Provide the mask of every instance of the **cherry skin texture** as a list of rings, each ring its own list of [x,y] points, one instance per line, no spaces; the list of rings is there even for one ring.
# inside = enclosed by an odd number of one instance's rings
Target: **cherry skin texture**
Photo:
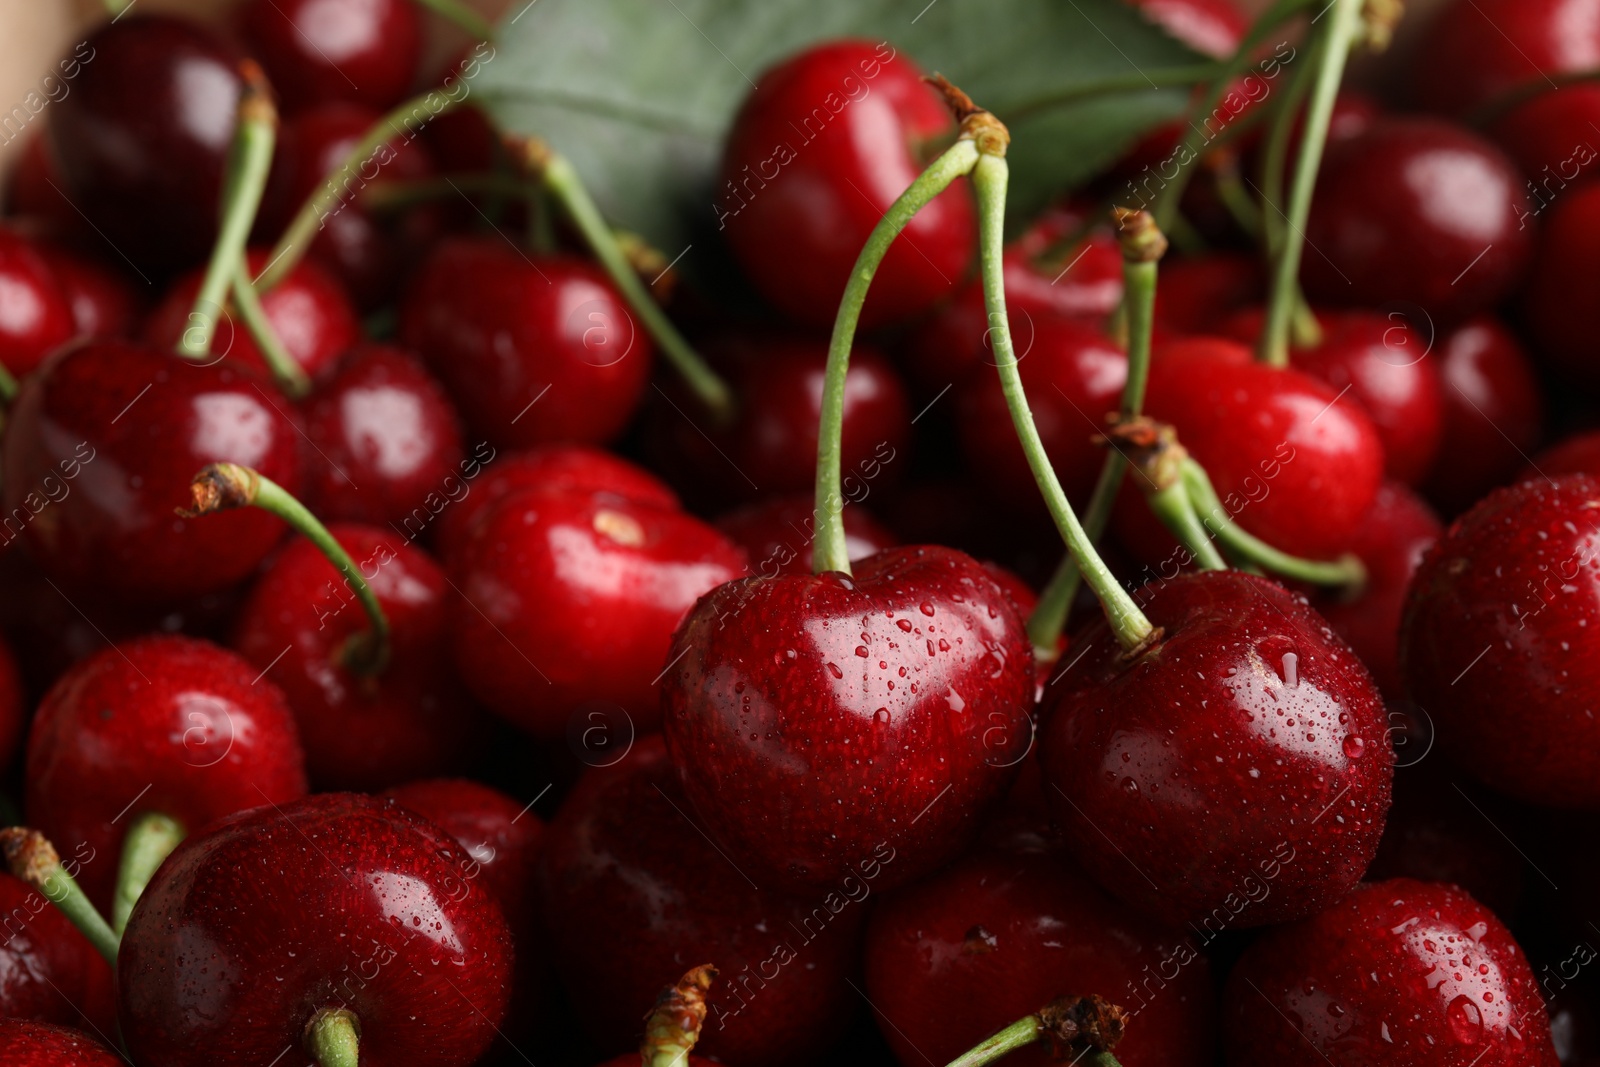
[[[1301,276],[1312,299],[1374,307],[1400,303],[1418,307],[1443,327],[1490,308],[1508,295],[1522,274],[1532,250],[1532,229],[1521,219],[1527,209],[1521,174],[1495,146],[1465,128],[1428,118],[1385,118],[1374,123],[1364,134],[1334,146],[1324,161],[1306,228],[1307,244],[1321,253],[1306,255]]]
[[[1318,916],[1271,931],[1248,949],[1231,974],[1225,995],[1224,1024],[1230,1063],[1362,1067],[1556,1067],[1546,1010],[1524,953],[1498,918],[1459,888],[1439,883],[1395,879],[1365,885]]]
[[[109,903],[125,831],[138,814],[157,811],[179,821],[190,833],[219,817],[267,803],[285,804],[306,794],[305,764],[291,712],[283,694],[250,663],[208,642],[177,636],[149,636],[118,644],[76,664],[56,682],[41,704],[29,739],[26,772],[26,808],[30,823],[47,836],[63,856],[79,860],[78,882],[101,908]]]
[[[1376,851],[1389,802],[1393,771],[1383,704],[1364,667],[1305,601],[1265,579],[1230,570],[1186,575],[1141,591],[1144,611],[1165,633],[1160,642],[1128,665],[1102,620],[1072,639],[1083,658],[1046,696],[1039,746],[1053,812],[1073,853],[1090,875],[1127,904],[1172,923],[1207,923],[1235,929],[1281,922],[1313,913],[1351,890]]]
[[[273,395],[274,387],[249,370],[224,364],[198,365],[141,344],[104,339],[82,343],[62,353],[25,381],[8,415],[3,441],[3,499],[8,516],[21,508],[36,516],[24,527],[23,540],[45,574],[69,592],[84,591],[129,604],[167,603],[225,589],[249,574],[283,535],[282,521],[254,508],[184,520],[173,513],[191,503],[190,481],[207,463],[232,462],[251,467],[294,493],[300,488],[298,432]]]
[[[1600,431],[1590,430],[1566,437],[1537,454],[1518,476],[1517,482],[1572,473],[1600,474]]]
[[[237,53],[211,30],[190,20],[135,13],[103,25],[72,53],[77,76],[71,78],[71,92],[52,105],[47,132],[70,200],[145,275],[161,275],[203,260],[215,239],[219,198],[226,156],[233,138],[240,85]]]
[[[306,1025],[320,1009],[344,1007],[360,1021],[361,1061],[374,1067],[467,1067],[489,1046],[506,1008],[511,988],[512,946],[506,922],[491,894],[464,877],[473,861],[446,832],[395,803],[355,794],[321,794],[297,802],[240,813],[186,839],[159,869],[133,911],[121,947],[118,972],[123,1033],[135,1061],[181,1066],[268,1064],[287,1047],[298,1049]]]
[[[28,1019],[111,1034],[116,1020],[116,991],[110,967],[88,940],[40,893],[12,876],[0,873],[0,911],[6,916],[7,938],[0,945],[0,1017]],[[0,1048],[10,1049],[0,1037]]]
[[[684,513],[591,494],[526,491],[506,497],[480,518],[466,543],[446,562],[460,594],[450,626],[455,664],[466,685],[493,710],[539,738],[562,737],[574,715],[586,707],[621,708],[637,731],[652,729],[660,718],[658,683],[674,628],[702,594],[744,573],[744,554],[715,529]]]
[[[583,1027],[602,1050],[636,1047],[642,1028],[640,1009],[693,965],[688,959],[715,960],[721,974],[708,991],[709,1009],[697,1050],[737,1067],[800,1063],[827,1049],[856,1008],[848,982],[859,956],[859,934],[871,898],[894,863],[866,856],[860,870],[840,871],[830,890],[796,898],[753,887],[713,846],[684,824],[688,805],[659,736],[642,738],[619,764],[590,770],[569,795],[546,833],[541,876],[548,939]]]
[[[955,134],[954,120],[938,93],[921,81],[923,72],[889,45],[845,40],[816,45],[763,72],[736,117],[725,149],[714,211],[736,258],[757,289],[778,309],[797,322],[823,328],[830,326],[859,252],[883,214]],[[912,218],[880,264],[860,319],[865,329],[909,318],[936,305],[965,276],[973,259],[977,226],[971,194],[960,179]]]
[[[58,277],[31,242],[8,228],[0,227],[0,363],[15,377],[30,373],[52,351],[76,333],[72,305]]]
[[[251,0],[236,13],[240,32],[265,69],[286,111],[298,111],[327,99],[352,100],[383,110],[403,100],[417,73],[422,44],[420,15],[412,0]]]
[[[1596,157],[1589,123],[1600,121],[1600,88],[1592,83],[1579,82],[1541,93],[1508,110],[1488,128],[1496,143],[1516,162],[1524,177],[1533,185],[1529,210],[1536,213],[1565,191],[1571,182],[1591,178]]]
[[[86,337],[127,337],[132,335],[140,313],[139,302],[128,278],[104,263],[50,244],[39,244],[38,250],[61,285],[71,307],[75,335]]]
[[[602,443],[620,434],[634,411],[649,375],[652,343],[600,268],[569,256],[529,258],[495,238],[458,238],[443,243],[420,269],[402,306],[400,336],[407,346],[422,353],[452,395],[468,424],[500,447],[525,447],[556,441]]]
[[[1590,388],[1600,383],[1600,371],[1595,368],[1600,358],[1600,344],[1577,308],[1600,281],[1600,255],[1594,244],[1600,237],[1600,185],[1590,184],[1564,193],[1543,216],[1542,238],[1524,289],[1523,305],[1528,328],[1539,356],[1562,377]]]
[[[1497,490],[1453,523],[1423,562],[1414,579],[1401,631],[1401,661],[1411,696],[1432,715],[1440,743],[1466,770],[1501,792],[1538,804],[1563,807],[1600,806],[1600,786],[1585,755],[1600,743],[1600,724],[1583,710],[1600,701],[1600,682],[1590,664],[1600,639],[1591,635],[1595,603],[1600,603],[1600,563],[1593,509],[1600,506],[1600,482],[1587,475],[1565,475]]]
[[[124,1059],[97,1042],[81,1030],[67,1026],[0,1016],[0,1047],[5,1049],[7,1067],[127,1067]]]
[[[812,571],[815,534],[815,499],[809,493],[769,498],[727,514],[717,520],[716,526],[745,552],[750,562],[748,573],[770,577],[779,574],[807,574]],[[842,512],[849,560],[853,563],[899,543],[898,539],[864,507],[847,505]]]
[[[902,884],[942,866],[969,842],[987,805],[1004,792],[1029,741],[1033,685],[1032,649],[1011,603],[980,564],[954,549],[917,546],[885,550],[855,565],[853,578],[839,573],[747,578],[721,586],[698,603],[672,640],[662,702],[665,736],[701,825],[758,883],[815,893],[882,847],[897,857],[883,874],[883,886]]]
[[[1418,102],[1430,110],[1459,115],[1472,110],[1525,83],[1548,83],[1553,75],[1586,71],[1600,65],[1600,27],[1594,20],[1595,6],[1591,0],[1475,0],[1470,4],[1444,5],[1427,32],[1427,47],[1418,50],[1412,83]]]
[[[458,418],[442,386],[417,361],[401,350],[377,344],[363,344],[350,352],[326,380],[301,405],[307,436],[316,449],[307,464],[307,503],[322,520],[400,525],[411,536],[407,520],[420,526],[429,517],[428,498],[460,482],[468,467]],[[492,446],[481,444],[471,466],[478,469],[484,457],[493,455]]]

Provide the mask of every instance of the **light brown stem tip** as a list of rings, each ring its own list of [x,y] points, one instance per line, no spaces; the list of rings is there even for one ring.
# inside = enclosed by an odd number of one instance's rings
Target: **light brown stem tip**
[[[37,831],[24,827],[15,826],[0,829],[0,852],[4,855],[9,873],[35,888],[42,890],[46,882],[60,867],[59,855],[50,841]]]
[[[259,485],[259,477],[253,470],[233,464],[212,464],[198,472],[191,483],[192,508],[176,510],[179,517],[190,518],[246,506],[254,502]]]
[[[1055,1059],[1064,1062],[1072,1062],[1090,1052],[1110,1052],[1125,1034],[1126,1016],[1125,1010],[1096,995],[1059,997],[1039,1012],[1038,1017]]]
[[[1133,263],[1147,263],[1159,261],[1168,249],[1168,240],[1157,225],[1152,214],[1144,210],[1115,206],[1112,210],[1117,227],[1119,242],[1124,259]]]
[[[923,80],[932,85],[941,93],[960,126],[960,137],[975,141],[981,153],[1004,156],[1010,141],[1009,131],[1005,125],[989,111],[975,104],[968,94],[939,73],[924,76]]]

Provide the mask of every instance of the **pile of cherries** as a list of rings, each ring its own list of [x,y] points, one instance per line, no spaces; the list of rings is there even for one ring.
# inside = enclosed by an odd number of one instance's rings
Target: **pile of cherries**
[[[1391,57],[1385,98],[1338,87],[1347,53],[1386,41],[1392,4],[1280,2],[1254,26],[1232,0],[1127,0],[1198,55],[1190,121],[1157,128],[1001,245],[1007,116],[990,114],[889,42],[822,41],[759,73],[728,134],[708,211],[720,248],[653,249],[605,224],[556,145],[500,133],[473,94],[493,40],[466,45],[440,74],[422,68],[440,13],[476,24],[449,0],[244,0],[223,27],[126,10],[60,63],[68,91],[36,118],[0,217],[0,665],[0,926],[0,1065],[702,1064],[1079,1062],[1134,1067],[1546,1067],[1600,1063],[1600,868],[1585,835],[1600,797],[1600,428],[1600,81],[1600,0],[1452,0]]]

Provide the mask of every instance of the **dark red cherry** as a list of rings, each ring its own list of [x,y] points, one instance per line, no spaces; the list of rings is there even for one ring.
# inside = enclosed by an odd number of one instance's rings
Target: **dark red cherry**
[[[1522,481],[1565,474],[1580,473],[1600,475],[1600,431],[1590,430],[1571,435],[1546,448],[1533,457],[1515,480]]]
[[[1505,112],[1490,125],[1489,132],[1498,145],[1515,161],[1529,185],[1529,211],[1537,215],[1573,183],[1591,178],[1597,157],[1592,123],[1600,121],[1600,88],[1589,82],[1580,82],[1541,92]]]
[[[1455,522],[1425,558],[1412,583],[1400,637],[1401,662],[1412,698],[1432,716],[1440,744],[1467,770],[1496,789],[1522,799],[1551,806],[1591,807],[1600,802],[1600,789],[1585,754],[1600,742],[1600,722],[1575,711],[1600,699],[1600,682],[1590,666],[1600,630],[1592,626],[1600,596],[1600,564],[1593,549],[1593,510],[1600,505],[1600,481],[1580,474],[1527,482],[1493,492]]]
[[[264,314],[288,353],[313,380],[326,374],[336,360],[360,339],[360,325],[350,299],[336,279],[313,262],[300,261],[280,283],[259,296]],[[204,271],[196,271],[178,279],[151,313],[143,328],[143,340],[160,349],[175,347],[192,324],[191,316]],[[211,355],[239,363],[265,374],[268,368],[255,341],[236,313],[229,311],[218,322]],[[272,252],[264,248],[251,249],[246,258],[252,273],[259,273],[268,263]]]
[[[1430,110],[1459,115],[1484,105],[1510,90],[1529,83],[1550,84],[1553,75],[1587,72],[1600,64],[1600,26],[1592,21],[1594,10],[1588,0],[1474,0],[1442,6],[1426,33],[1427,47],[1419,49],[1411,73],[1414,93],[1419,103]]]
[[[248,575],[279,540],[285,527],[278,519],[251,508],[194,521],[177,517],[173,510],[190,505],[189,483],[198,469],[216,461],[248,465],[293,492],[299,488],[298,432],[272,386],[249,370],[225,363],[196,365],[169,353],[130,342],[104,339],[78,344],[26,380],[8,415],[3,441],[3,497],[7,514],[22,506],[38,514],[23,530],[23,540],[43,571],[68,591],[89,591],[130,603],[169,602],[227,588]],[[45,509],[29,502],[58,498]]]
[[[816,893],[881,847],[896,856],[882,883],[902,884],[947,863],[971,840],[986,806],[1004,792],[1030,740],[1034,661],[1023,626],[1004,594],[978,562],[953,549],[921,546],[890,549],[860,561],[852,578],[840,573],[747,578],[722,585],[700,600],[676,633],[667,656],[662,705],[664,734],[703,829],[759,884]]]
[[[1488,310],[1508,295],[1526,266],[1532,250],[1532,231],[1521,221],[1526,208],[1522,177],[1499,149],[1470,130],[1431,118],[1382,118],[1361,135],[1333,146],[1325,158],[1305,231],[1310,252],[1303,258],[1303,281],[1312,299],[1378,308],[1398,302],[1416,306],[1442,327],[1477,312]]]
[[[938,93],[922,81],[922,70],[886,43],[844,40],[817,44],[761,73],[736,117],[725,148],[714,208],[717,222],[749,279],[773,305],[795,321],[819,327],[830,326],[860,249],[885,211],[953,138],[956,123]],[[924,208],[906,226],[878,269],[860,320],[865,328],[905,319],[931,308],[963,280],[973,260],[976,224],[971,194],[960,180]]]
[[[126,1067],[123,1058],[95,1040],[82,1030],[66,1026],[0,1016],[0,1046],[5,1049],[7,1067]]]
[[[1230,976],[1225,996],[1224,1025],[1230,1063],[1307,1067],[1337,1064],[1383,1064],[1389,1067],[1557,1067],[1546,1010],[1524,953],[1499,918],[1460,889],[1440,883],[1396,879],[1365,885],[1324,912],[1302,922],[1270,931],[1247,950]]]
[[[0,363],[15,377],[30,373],[55,349],[77,333],[71,301],[60,280],[31,241],[7,227],[0,227],[0,338]]]
[[[153,277],[202,260],[214,241],[225,160],[233,138],[240,83],[237,52],[213,31],[190,20],[136,13],[103,25],[72,51],[71,92],[52,105],[48,134],[70,200],[137,271]]]
[[[654,727],[660,714],[658,688],[674,628],[702,594],[744,573],[744,554],[715,529],[684,513],[604,494],[527,491],[508,496],[483,513],[447,562],[459,593],[450,627],[456,666],[465,684],[492,709],[537,737],[563,737],[572,717],[584,707],[621,708],[640,732]]]
[[[1595,249],[1600,237],[1600,185],[1590,184],[1564,193],[1542,216],[1541,240],[1523,291],[1523,317],[1538,356],[1561,376],[1591,389],[1600,382],[1595,362],[1600,361],[1600,347],[1590,323],[1580,310],[1595,285],[1600,285],[1600,252]]]
[[[7,643],[0,639],[0,769],[10,768],[18,753],[30,720],[30,709],[27,705],[21,676],[16,659]],[[7,588],[10,595],[15,596],[20,591],[10,583],[8,574]]]
[[[382,672],[365,676],[346,664],[346,645],[371,625],[346,582],[310,540],[295,537],[267,566],[240,611],[231,645],[261,672],[281,686],[298,721],[310,778],[322,788],[376,789],[419,777],[462,769],[482,741],[486,722],[471,704],[449,661],[447,620],[452,591],[443,570],[425,552],[389,529],[335,523],[330,529],[371,586],[391,625],[391,654]]]
[[[1220,251],[1189,258],[1174,258],[1161,264],[1155,317],[1159,324],[1178,334],[1205,334],[1217,332],[1230,314],[1262,299],[1266,290],[1260,257],[1243,253]]]
[[[1243,11],[1231,0],[1125,0],[1129,5],[1138,9],[1146,19],[1201,54],[1217,58],[1227,58],[1236,50],[1249,27],[1249,22]]]
[[[815,537],[815,498],[808,493],[769,498],[724,515],[716,521],[716,526],[744,551],[749,561],[749,573],[768,576],[811,573],[813,563],[812,547]],[[854,562],[897,544],[899,540],[863,506],[846,506],[842,512],[849,559]]]
[[[1115,1053],[1118,1061],[1131,1067],[1210,1067],[1216,1059],[1215,999],[1209,965],[1191,937],[1156,926],[1107,896],[1078,870],[1062,848],[1037,834],[1020,831],[1001,844],[982,846],[952,867],[880,901],[868,928],[865,958],[866,992],[887,1041],[904,1067],[952,1060],[990,1033],[1072,991],[1093,991],[1135,1015]],[[1015,1064],[1043,1065],[1051,1060],[1043,1045],[1014,1054]]]
[[[421,16],[411,0],[250,0],[236,12],[239,30],[250,51],[262,63],[286,111],[298,111],[327,100],[350,100],[383,110],[405,98],[417,74],[422,49]]]
[[[0,1017],[31,1020],[77,1027],[85,1032],[114,1033],[116,1022],[116,994],[110,966],[92,945],[44,895],[12,876],[0,873],[0,912],[5,915],[6,937],[0,944]],[[16,1050],[0,1035],[0,1048],[7,1052],[6,1064],[16,1062],[9,1057]],[[64,864],[74,863],[76,857],[70,854],[62,857]],[[69,868],[69,873],[82,867],[81,862]]]
[[[409,354],[388,346],[365,343],[350,351],[317,389],[300,403],[307,437],[315,448],[307,460],[307,503],[323,521],[348,521],[378,524],[417,522],[427,518],[429,496],[446,492],[468,470],[458,418],[441,384]]]
[[[25,217],[42,222],[48,237],[85,244],[97,240],[92,229],[72,205],[63,191],[64,182],[48,136],[42,129],[29,136],[17,153],[4,196],[4,214],[13,217]]]
[[[1228,929],[1259,926],[1310,915],[1346,894],[1359,880],[1377,848],[1390,798],[1393,759],[1382,700],[1363,666],[1304,600],[1265,579],[1231,570],[1188,574],[1140,590],[1141,607],[1164,636],[1129,663],[1102,619],[1072,639],[1073,654],[1083,658],[1046,692],[1039,745],[1053,813],[1083,869],[1121,900],[1174,923],[1217,922]]]
[[[291,712],[282,692],[247,661],[208,642],[177,636],[150,636],[120,643],[75,665],[59,679],[41,704],[29,739],[25,779],[27,818],[66,856],[80,861],[77,879],[102,908],[109,902],[126,829],[143,812],[156,812],[174,819],[191,832],[224,815],[265,804],[283,804],[306,795],[305,765]]]
[[[501,447],[523,447],[555,441],[604,442],[616,437],[629,421],[648,377],[654,347],[602,270],[585,261],[563,256],[530,257],[498,237],[453,239],[442,243],[419,270],[401,307],[400,337],[407,346],[422,353],[452,395],[469,425]]]
[[[807,897],[788,898],[759,882],[753,884],[703,837],[659,736],[642,738],[621,763],[591,770],[572,791],[545,834],[542,884],[547,936],[577,1015],[593,1041],[605,1051],[637,1046],[642,1025],[640,1009],[682,973],[687,957],[716,961],[720,974],[709,990],[709,1009],[698,1050],[732,1065],[790,1064],[807,1061],[831,1046],[856,1008],[849,982],[859,954],[859,935],[871,898],[895,863],[892,849],[858,856],[859,865],[836,873],[829,888]]]
[[[49,243],[39,243],[38,250],[59,282],[70,304],[76,335],[88,337],[128,337],[133,334],[141,309],[131,281],[122,273],[105,263]]]
[[[511,989],[512,949],[506,922],[492,896],[464,876],[473,861],[446,832],[395,803],[353,794],[324,794],[242,813],[185,840],[160,868],[131,914],[118,959],[122,1032],[134,1060],[181,1067],[222,1062],[270,1062],[286,1049],[301,1049],[305,1029],[319,1009],[342,1007],[357,1016],[362,1063],[375,1067],[467,1067],[488,1047],[505,1011]],[[203,995],[206,1012],[193,1009]]]

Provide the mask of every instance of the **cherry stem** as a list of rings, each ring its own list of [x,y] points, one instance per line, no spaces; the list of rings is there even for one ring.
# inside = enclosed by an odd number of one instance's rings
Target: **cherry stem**
[[[119,937],[124,931],[134,906],[161,864],[182,841],[186,835],[184,827],[174,819],[158,812],[148,812],[139,816],[131,825],[125,839],[112,902],[112,927]]]
[[[390,625],[372,589],[350,556],[321,522],[285,488],[249,467],[226,463],[209,465],[195,475],[191,485],[193,508],[177,510],[180,517],[191,518],[244,507],[255,507],[273,514],[314,544],[342,576],[359,601],[370,622],[370,629],[351,639],[340,653],[342,664],[360,675],[372,676],[382,672],[390,655]]]
[[[1001,1029],[949,1063],[946,1067],[984,1067],[1012,1052],[1041,1040],[1049,1042],[1052,1061],[1103,1067],[1120,1067],[1110,1050],[1124,1035],[1127,1016],[1123,1009],[1097,996],[1068,996],[1058,998],[1038,1011]]]
[[[300,399],[310,391],[311,383],[304,370],[287,350],[264,312],[259,295],[251,281],[245,259],[241,255],[232,278],[232,292],[235,305],[280,389],[292,399]]]
[[[1035,1043],[1044,1032],[1038,1015],[1030,1015],[1006,1027],[982,1041],[950,1063],[947,1067],[982,1067],[1013,1051]]]
[[[685,974],[676,984],[663,989],[646,1020],[645,1032],[640,1048],[642,1067],[682,1067],[687,1063],[690,1052],[698,1041],[707,1011],[706,993],[718,973],[716,966],[708,964],[696,967]]]
[[[507,141],[512,155],[531,174],[538,177],[544,189],[552,195],[579,230],[585,242],[668,359],[703,404],[720,420],[732,415],[734,405],[733,392],[685,340],[639,278],[615,234],[606,222],[569,160],[541,139],[529,137]]]
[[[306,1051],[319,1067],[358,1067],[360,1027],[358,1017],[348,1009],[321,1009],[308,1025],[305,1034]]]
[[[12,826],[0,830],[0,851],[4,856],[10,873],[44,895],[89,941],[115,969],[121,938],[100,914],[62,864],[55,848],[42,834],[29,828]]]
[[[1230,553],[1262,568],[1292,579],[1323,586],[1360,587],[1366,580],[1366,569],[1358,557],[1348,554],[1335,561],[1308,560],[1288,554],[1268,544],[1246,531],[1233,520],[1204,469],[1193,458],[1186,458],[1181,466],[1181,478],[1199,518]]]
[[[374,179],[361,173],[363,165],[371,164],[374,170],[387,161],[374,159],[379,148],[392,142],[411,142],[428,122],[458,105],[466,96],[454,97],[435,89],[403,102],[377,121],[351,148],[339,165],[328,174],[322,187],[304,202],[273,248],[267,266],[254,282],[258,292],[269,292],[289,274],[307,252],[328,219],[347,206],[345,200],[361,194]]]
[[[1258,342],[1257,359],[1271,366],[1288,366],[1291,318],[1298,294],[1298,275],[1304,244],[1304,231],[1329,129],[1329,125],[1346,62],[1361,27],[1362,0],[1331,0],[1331,17],[1314,59],[1315,79],[1310,92],[1281,241],[1275,250],[1274,271],[1264,325]]]
[[[9,405],[17,393],[19,386],[17,379],[4,365],[0,363],[0,405]]]
[[[1164,487],[1146,492],[1147,505],[1156,516],[1179,541],[1203,570],[1227,570],[1228,563],[1214,543],[1206,526],[1199,517],[1185,481],[1181,476]]]
[[[237,108],[237,125],[230,151],[222,193],[218,235],[189,316],[189,326],[182,334],[176,351],[185,358],[206,360],[237,264],[244,251],[264,192],[276,141],[277,115],[263,71],[251,60],[241,62],[242,89]]]
[[[844,502],[841,490],[842,439],[845,384],[857,324],[873,278],[890,246],[917,211],[945,190],[956,179],[971,172],[980,155],[976,140],[965,133],[932,163],[906,189],[873,228],[855,263],[840,302],[829,344],[820,413],[815,502],[814,572],[851,572],[842,517]]]
[[[1264,238],[1265,221],[1261,208],[1250,196],[1245,189],[1237,158],[1233,153],[1227,153],[1223,159],[1212,168],[1213,179],[1218,198],[1229,215],[1242,232],[1253,240],[1259,241]]]
[[[479,40],[485,41],[493,39],[495,32],[493,26],[482,16],[458,0],[417,0],[417,2],[456,25],[464,31]]]
[[[128,9],[132,7],[136,0],[103,0],[104,6],[107,13],[111,16],[114,20],[121,17]]]

